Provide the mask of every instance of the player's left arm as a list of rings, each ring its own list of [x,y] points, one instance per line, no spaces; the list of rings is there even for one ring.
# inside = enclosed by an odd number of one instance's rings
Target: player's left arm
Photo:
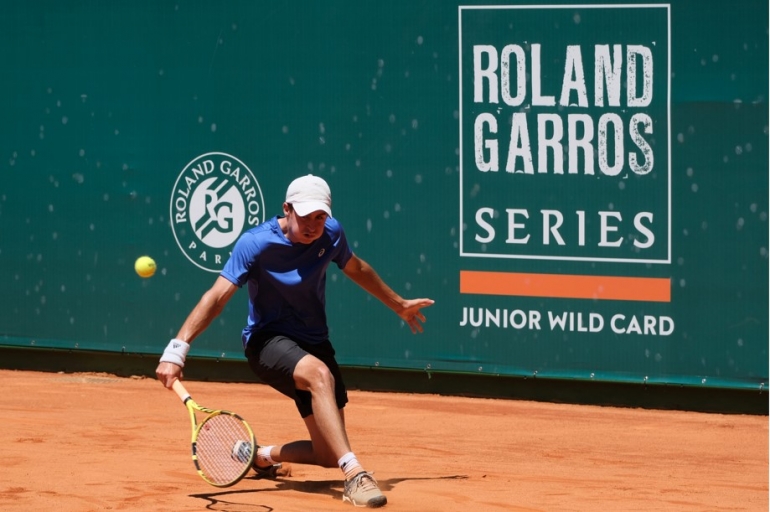
[[[429,298],[404,299],[389,287],[369,264],[354,254],[342,270],[353,281],[373,296],[378,299],[391,309],[408,324],[413,333],[423,332],[422,323],[426,321],[421,309],[431,305],[435,302]]]

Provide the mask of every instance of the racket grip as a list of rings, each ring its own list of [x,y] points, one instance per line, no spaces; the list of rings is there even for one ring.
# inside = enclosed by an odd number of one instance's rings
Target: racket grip
[[[176,379],[172,385],[172,390],[178,395],[182,402],[186,402],[191,396],[184,387],[179,379]]]

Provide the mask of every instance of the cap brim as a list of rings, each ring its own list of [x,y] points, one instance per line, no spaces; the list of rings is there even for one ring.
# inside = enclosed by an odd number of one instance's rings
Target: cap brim
[[[319,201],[308,201],[304,202],[299,202],[291,203],[294,209],[297,214],[302,217],[306,216],[316,211],[322,211],[331,217],[332,215],[330,207],[326,203]]]

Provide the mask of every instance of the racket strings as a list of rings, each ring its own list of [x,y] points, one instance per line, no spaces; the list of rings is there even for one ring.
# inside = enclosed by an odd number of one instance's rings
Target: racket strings
[[[205,476],[209,480],[216,485],[223,485],[237,479],[247,471],[251,461],[252,441],[252,434],[242,420],[230,414],[220,414],[209,417],[200,425],[196,441],[196,452],[199,469]]]

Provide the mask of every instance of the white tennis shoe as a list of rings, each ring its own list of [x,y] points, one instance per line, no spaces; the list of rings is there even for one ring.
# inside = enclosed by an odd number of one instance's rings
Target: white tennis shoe
[[[363,471],[350,480],[345,482],[344,487],[343,502],[348,501],[356,507],[378,508],[384,506],[387,502],[387,498],[381,493],[376,480],[371,473]]]

